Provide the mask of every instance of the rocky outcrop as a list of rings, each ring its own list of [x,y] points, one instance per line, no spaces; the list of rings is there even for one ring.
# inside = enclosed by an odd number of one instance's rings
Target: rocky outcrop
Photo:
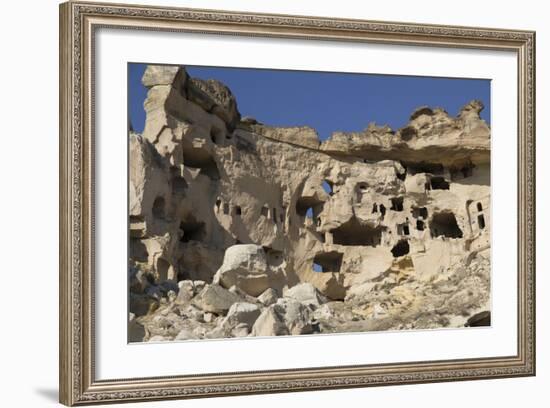
[[[480,118],[479,114],[484,107],[482,103],[474,100],[463,107],[457,117],[451,117],[442,109],[431,109],[427,107],[422,107],[413,112],[408,125],[396,131],[386,126],[381,127],[371,124],[362,132],[335,132],[330,139],[321,144],[320,150],[333,154],[354,155],[370,161],[376,161],[388,159],[408,163],[437,163],[451,169],[459,171],[465,166],[490,163],[490,130],[487,124]]]
[[[458,327],[490,324],[490,129],[479,115],[484,106],[476,100],[466,104],[455,118],[439,108],[421,107],[413,112],[407,125],[397,130],[371,124],[362,132],[337,132],[321,143],[315,130],[307,127],[272,127],[240,116],[236,99],[229,88],[217,81],[191,78],[183,67],[149,65],[142,80],[149,91],[145,102],[146,122],[143,134],[129,133],[129,308],[129,341],[191,340],[228,337],[290,335],[396,329]]]

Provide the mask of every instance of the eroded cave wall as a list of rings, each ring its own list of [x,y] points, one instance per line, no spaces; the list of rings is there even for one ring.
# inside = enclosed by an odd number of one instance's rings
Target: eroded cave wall
[[[429,279],[458,262],[473,251],[487,251],[490,244],[490,130],[479,116],[480,102],[470,102],[455,119],[442,110],[423,108],[414,112],[408,125],[396,132],[388,128],[371,125],[362,133],[337,133],[321,144],[314,130],[306,127],[274,128],[240,116],[235,98],[222,83],[190,78],[182,67],[149,66],[142,81],[150,89],[145,104],[147,116],[143,135],[130,134],[130,263],[149,273],[157,282],[199,279],[210,282],[223,261],[225,250],[236,244],[258,244],[275,258],[283,259],[284,285],[290,288],[300,281],[310,282],[332,299],[343,299],[350,287],[375,279],[406,259],[418,279]],[[324,272],[314,271],[314,264],[320,262]]]

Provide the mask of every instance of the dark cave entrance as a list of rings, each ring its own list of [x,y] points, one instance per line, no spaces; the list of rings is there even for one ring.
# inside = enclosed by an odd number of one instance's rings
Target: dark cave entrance
[[[397,258],[398,257],[403,256],[409,253],[410,249],[408,241],[403,239],[404,240],[401,240],[396,244],[394,246],[391,250],[393,256]]]
[[[192,215],[188,215],[187,217],[180,222],[179,229],[182,235],[179,242],[202,241],[206,235],[205,230],[205,226],[204,222],[197,221]]]
[[[452,212],[444,212],[440,213],[434,214],[432,219],[430,223],[430,232],[432,237],[444,236],[450,238],[462,238],[463,234],[462,230],[458,226],[455,216]]]
[[[313,262],[314,266],[314,270],[320,272],[339,272],[342,264],[343,254],[335,251],[320,253],[315,256]]]
[[[339,227],[331,230],[334,244],[354,246],[375,246],[380,245],[382,236],[382,231],[386,228],[382,227],[373,227],[362,224],[354,217]]]

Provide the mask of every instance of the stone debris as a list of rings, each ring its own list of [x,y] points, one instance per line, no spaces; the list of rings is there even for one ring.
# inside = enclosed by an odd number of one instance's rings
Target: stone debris
[[[190,77],[184,67],[149,65],[141,79],[149,91],[145,102],[146,122],[142,135],[130,131],[129,140],[129,341],[197,340],[230,337],[291,335],[476,326],[490,326],[490,225],[490,127],[479,117],[484,104],[475,100],[466,104],[455,118],[440,108],[423,106],[413,112],[407,125],[397,130],[371,123],[360,132],[336,132],[322,143],[315,130],[305,126],[271,127],[249,117],[241,118],[236,99],[228,87],[216,80]]]

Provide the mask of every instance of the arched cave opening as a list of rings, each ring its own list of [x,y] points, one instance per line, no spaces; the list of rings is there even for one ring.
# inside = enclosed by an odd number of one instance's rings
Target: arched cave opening
[[[223,131],[217,128],[213,127],[212,127],[210,131],[210,135],[211,139],[214,144],[219,145],[223,143]]]
[[[362,224],[354,217],[349,220],[349,221],[330,231],[333,236],[333,244],[353,246],[375,246],[380,245],[383,231],[386,227],[372,227],[366,224]]]
[[[480,230],[485,229],[486,223],[485,225],[485,220],[483,214],[479,214],[481,215],[478,215],[478,225]]]
[[[442,212],[434,214],[432,219],[430,223],[430,232],[432,237],[444,236],[450,238],[462,238],[463,234],[462,230],[458,226],[455,216],[452,212]]]
[[[398,241],[391,250],[392,254],[395,258],[403,256],[409,253],[410,249],[408,241],[403,239],[403,240]]]
[[[342,264],[343,254],[335,251],[326,252],[315,255],[313,262],[313,269],[318,272],[339,272]]]
[[[204,222],[197,221],[194,216],[190,215],[181,220],[179,227],[180,232],[181,236],[180,241],[184,243],[191,241],[200,241],[204,240],[206,234]]]

